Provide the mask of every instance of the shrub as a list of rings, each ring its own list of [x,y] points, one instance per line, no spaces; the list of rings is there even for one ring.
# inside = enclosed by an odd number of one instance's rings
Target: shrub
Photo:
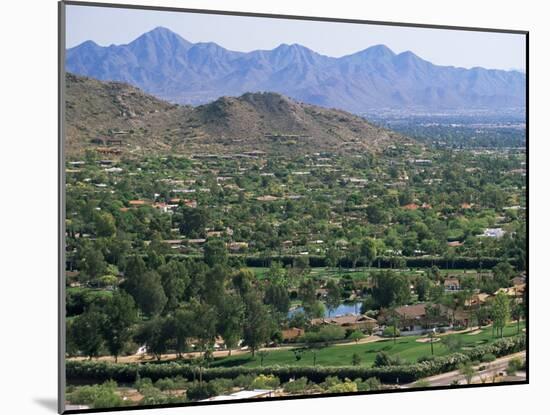
[[[303,393],[307,390],[308,386],[308,380],[305,376],[300,378],[293,381],[290,381],[284,384],[283,387],[284,392],[292,394],[298,394]]]
[[[254,380],[254,376],[249,374],[248,375],[240,374],[233,381],[234,386],[239,387],[245,388],[245,389],[250,387],[250,386]]]
[[[491,362],[497,359],[495,355],[491,353],[486,353],[488,354],[484,354],[481,358],[481,362],[486,363]]]
[[[187,390],[186,394],[188,400],[193,401],[201,400],[206,399],[210,397],[218,395],[220,392],[217,388],[216,384],[212,382],[203,382],[201,383],[197,382],[191,386]]]
[[[446,346],[449,351],[453,352],[457,352],[461,350],[463,345],[463,342],[462,337],[450,335],[448,336],[443,337],[441,341],[444,346]]]
[[[215,379],[210,381],[209,384],[212,384],[212,387],[222,393],[229,391],[234,387],[234,382],[230,379],[221,378],[219,379]]]
[[[89,385],[77,387],[74,387],[71,392],[67,394],[67,399],[70,403],[75,404],[88,405],[94,408],[103,408],[124,406],[125,402],[116,392],[117,383],[113,381],[108,381],[100,385]]]
[[[274,389],[280,386],[280,379],[272,375],[267,375],[261,374],[255,378],[251,385],[252,388],[257,389]]]
[[[514,376],[518,370],[522,368],[524,364],[520,358],[514,358],[508,362],[507,370],[507,374],[511,376]]]
[[[433,361],[435,358],[435,356],[431,355],[427,356],[420,356],[417,360],[418,363],[429,362]]]
[[[355,392],[359,391],[356,383],[351,381],[351,380],[346,378],[343,382],[338,382],[331,385],[327,388],[327,392],[330,393],[338,393]]]
[[[151,379],[149,378],[140,378],[142,377],[138,378],[134,384],[134,387],[140,392],[141,392],[145,389],[151,387],[153,387],[153,383]]]
[[[402,359],[398,356],[392,356],[387,353],[383,351],[377,353],[373,366],[375,367],[394,366],[402,365],[403,363]]]
[[[162,391],[168,390],[172,390],[176,389],[176,385],[173,379],[169,378],[164,378],[157,380],[155,383],[155,387],[161,390]]]
[[[142,401],[141,399],[140,404],[145,405],[158,405],[168,403],[170,402],[170,397],[162,393],[160,389],[153,386],[145,386],[139,391],[143,396]]]
[[[355,379],[354,381],[357,385],[358,391],[370,391],[379,390],[383,387],[382,386],[381,382],[376,378],[372,377],[365,380],[366,381],[361,381],[361,379]]]
[[[347,339],[350,340],[357,342],[361,339],[364,338],[364,334],[359,330],[356,330],[351,332],[347,335]]]
[[[395,333],[395,337],[399,337],[400,336],[400,332],[399,329],[395,328],[393,327],[395,326],[387,326],[383,331],[382,336],[385,337],[394,337],[394,333]]]

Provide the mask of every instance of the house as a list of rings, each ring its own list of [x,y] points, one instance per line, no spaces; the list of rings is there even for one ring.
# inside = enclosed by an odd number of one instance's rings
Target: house
[[[298,338],[304,334],[304,329],[293,327],[288,329],[282,330],[282,337],[283,341],[292,341]]]
[[[418,205],[414,203],[412,203],[402,206],[403,209],[410,210],[416,210],[420,207]]]
[[[460,289],[460,283],[459,279],[454,277],[449,277],[451,278],[446,278],[444,281],[444,287],[445,291],[459,291]]]
[[[164,240],[161,242],[168,245],[173,249],[178,249],[182,246],[182,242],[184,242],[180,239],[177,239],[173,240]]]
[[[229,250],[234,252],[243,250],[248,248],[249,244],[246,242],[232,242],[228,244],[228,248]]]
[[[426,310],[426,304],[418,304],[414,305],[407,305],[396,308],[395,311],[399,321],[398,325],[400,329],[419,330],[423,328],[427,325]],[[384,320],[389,323],[389,316],[384,315]]]
[[[501,228],[486,228],[481,236],[495,238],[499,238],[503,237],[506,232]]]
[[[269,202],[278,200],[278,197],[270,195],[266,195],[264,196],[260,196],[256,198],[258,201]]]
[[[152,207],[162,212],[163,213],[170,213],[172,212],[170,206],[165,203],[161,202],[157,202],[152,205]]]
[[[406,331],[419,331],[434,325],[441,324],[448,324],[450,320],[450,316],[448,310],[444,307],[440,305],[431,305],[424,303],[409,305],[398,307],[393,311],[396,313],[398,329]],[[392,320],[392,317],[389,310],[381,310],[379,320],[386,324],[391,324]]]
[[[449,241],[451,242],[447,242],[447,246],[450,247],[459,247],[464,245],[464,243],[459,241]]]
[[[514,286],[524,284],[526,283],[527,278],[526,274],[522,274],[518,276],[517,276],[512,279],[512,283]]]
[[[491,296],[489,294],[483,293],[478,293],[473,295],[468,299],[466,299],[464,305],[465,307],[469,307],[476,308],[482,305],[484,305]]]
[[[515,285],[511,287],[498,289],[494,294],[495,295],[496,295],[502,292],[506,294],[507,296],[520,299],[522,298],[526,288],[526,284],[525,283],[523,284]]]
[[[142,200],[130,200],[128,203],[130,207],[139,207],[144,206],[150,203],[146,202],[148,201]]]

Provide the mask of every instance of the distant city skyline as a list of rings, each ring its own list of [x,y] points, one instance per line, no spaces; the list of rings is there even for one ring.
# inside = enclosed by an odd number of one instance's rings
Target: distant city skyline
[[[479,66],[490,69],[516,70],[525,71],[525,35],[501,33],[365,24],[357,24],[266,18],[204,14],[73,5],[66,7],[66,47],[70,48],[90,39],[102,46],[126,44],[158,26],[166,27],[191,42],[214,42],[229,50],[248,52],[252,50],[272,49],[283,43],[291,44],[297,43],[324,55],[338,57],[354,53],[377,44],[384,44],[396,53],[411,51],[420,57],[435,64],[470,68]]]

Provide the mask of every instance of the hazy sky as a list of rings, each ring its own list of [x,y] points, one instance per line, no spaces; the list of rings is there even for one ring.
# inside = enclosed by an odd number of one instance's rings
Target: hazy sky
[[[101,45],[127,44],[142,34],[158,26],[163,26],[179,34],[190,42],[214,42],[228,49],[238,51],[249,51],[257,49],[272,49],[282,43],[299,43],[321,54],[338,57],[356,52],[377,44],[384,44],[397,53],[409,50],[434,64],[459,66],[468,68],[478,66],[493,69],[525,69],[525,35],[373,25],[290,20],[159,11],[68,5],[66,16],[66,36],[68,49],[87,40],[92,40]]]

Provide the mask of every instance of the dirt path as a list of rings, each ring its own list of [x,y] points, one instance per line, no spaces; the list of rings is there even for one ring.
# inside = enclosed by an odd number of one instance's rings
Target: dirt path
[[[488,381],[494,377],[498,377],[498,375],[506,370],[509,361],[515,358],[525,358],[525,351],[517,353],[499,358],[490,363],[484,363],[475,367],[476,372],[472,379],[472,383],[480,383]],[[430,386],[449,386],[454,380],[460,384],[466,384],[465,376],[458,370],[444,373],[421,379],[423,381],[427,381]],[[416,382],[409,384],[401,386],[405,388],[414,387]],[[476,371],[481,366],[487,367],[481,371]]]

